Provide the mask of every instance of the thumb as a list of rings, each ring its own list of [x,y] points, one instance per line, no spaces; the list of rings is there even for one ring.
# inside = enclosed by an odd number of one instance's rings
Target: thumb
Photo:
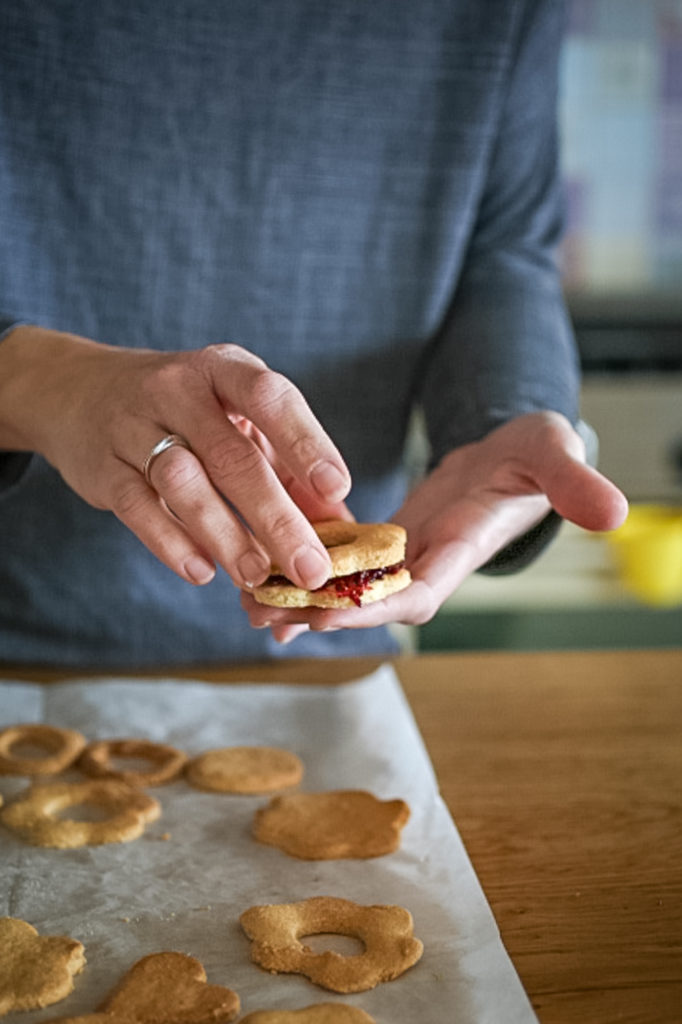
[[[543,488],[553,508],[564,518],[587,530],[604,531],[615,529],[623,523],[628,513],[628,503],[624,494],[609,480],[595,469],[586,465],[569,453],[565,452],[554,460]]]

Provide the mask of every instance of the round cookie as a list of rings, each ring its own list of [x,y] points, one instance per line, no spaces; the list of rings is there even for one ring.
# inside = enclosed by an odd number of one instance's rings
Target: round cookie
[[[411,576],[404,564],[406,543],[406,530],[395,523],[360,523],[337,520],[330,520],[312,524],[327,549],[331,563],[331,574],[325,584],[313,591],[298,587],[281,574],[277,566],[272,567],[270,576],[260,585],[250,591],[260,604],[277,607],[310,607],[333,608],[360,607],[384,598],[405,588],[411,583]]]
[[[289,787],[297,784],[303,776],[303,765],[299,757],[292,752],[284,749],[262,746],[237,746],[209,750],[190,760],[185,769],[186,780],[194,787],[207,791],[240,794],[259,794]]]

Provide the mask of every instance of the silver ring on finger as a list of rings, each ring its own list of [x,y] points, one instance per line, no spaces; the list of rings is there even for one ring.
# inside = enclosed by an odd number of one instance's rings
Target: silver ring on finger
[[[150,475],[152,465],[156,458],[164,452],[175,446],[182,447],[192,452],[191,447],[187,440],[178,434],[172,433],[167,435],[155,444],[146,457],[142,465],[142,473],[147,483],[152,486]]]

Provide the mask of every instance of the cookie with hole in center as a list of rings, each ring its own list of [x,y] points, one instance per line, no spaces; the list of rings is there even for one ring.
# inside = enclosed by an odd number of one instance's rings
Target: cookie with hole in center
[[[130,841],[142,834],[148,822],[156,820],[162,811],[159,802],[140,789],[114,780],[91,780],[81,782],[59,782],[35,784],[0,810],[0,822],[32,845],[63,849]],[[72,807],[89,808],[100,820],[83,820],[65,817],[62,813]]]
[[[68,768],[76,759],[86,744],[86,738],[76,730],[44,724],[29,723],[7,726],[0,730],[0,775],[13,775],[39,776],[56,774]],[[28,746],[35,749],[28,755],[23,752]]]
[[[263,905],[251,907],[239,916],[242,928],[251,941],[251,959],[265,970],[276,973],[292,973],[301,974],[317,985],[338,993],[365,991],[401,975],[419,960],[423,951],[423,943],[413,935],[413,920],[410,912],[400,906],[382,905],[361,905],[339,897],[319,896],[288,904]],[[360,954],[344,955],[330,949],[317,953],[301,940],[316,935],[343,935],[359,939],[364,948]]]

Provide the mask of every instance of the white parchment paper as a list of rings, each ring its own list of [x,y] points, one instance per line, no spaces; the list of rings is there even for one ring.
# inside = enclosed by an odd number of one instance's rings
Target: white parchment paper
[[[26,919],[42,934],[69,934],[85,944],[87,964],[69,997],[47,1009],[7,1015],[6,1024],[25,1024],[92,1012],[131,965],[145,954],[173,949],[199,958],[211,983],[226,985],[240,993],[243,1015],[257,1009],[293,1009],[326,1000],[361,1006],[381,1024],[528,1024],[537,1020],[502,944],[488,905],[437,786],[433,770],[408,705],[392,668],[386,665],[368,677],[336,687],[259,684],[221,685],[173,680],[102,679],[54,684],[0,682],[0,726],[24,722],[42,722],[79,729],[88,738],[143,737],[177,746],[192,755],[219,746],[259,744],[284,747],[298,753],[306,767],[301,789],[364,788],[383,799],[403,797],[412,809],[399,852],[366,861],[301,861],[255,841],[250,832],[254,812],[270,798],[203,793],[181,781],[149,789],[162,805],[162,815],[134,842],[71,850],[34,848],[0,827],[0,915]],[[422,959],[404,975],[369,992],[343,996],[326,991],[295,975],[271,975],[250,962],[248,942],[238,923],[240,912],[255,904],[290,902],[315,895],[341,896],[364,904],[398,904],[410,910],[425,950]],[[27,785],[27,780],[0,776],[0,791],[7,801]]]

